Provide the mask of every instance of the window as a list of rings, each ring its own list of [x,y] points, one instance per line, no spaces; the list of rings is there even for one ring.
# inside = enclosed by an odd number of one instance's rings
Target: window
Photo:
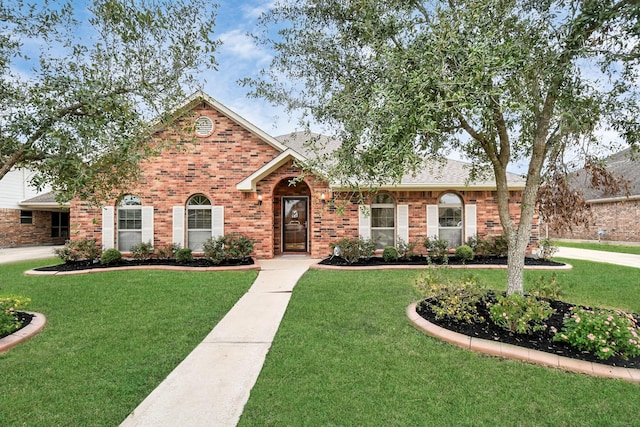
[[[118,217],[118,249],[123,252],[128,252],[135,246],[142,242],[142,214],[141,201],[137,196],[129,195],[125,195],[119,204],[117,213]]]
[[[463,228],[463,206],[462,199],[457,195],[453,193],[446,193],[440,198],[438,208],[438,230],[439,238],[448,242],[449,247],[454,248],[462,244]]]
[[[205,116],[200,116],[195,122],[195,132],[197,136],[204,137],[210,135],[213,131],[214,126],[213,121],[209,118]]]
[[[187,247],[192,249],[195,252],[202,252],[204,242],[208,239],[212,237],[212,208],[210,200],[205,195],[194,195],[187,201]]]
[[[20,224],[33,224],[33,211],[20,210]]]
[[[376,244],[376,249],[383,249],[387,246],[395,246],[395,227],[396,223],[395,214],[396,208],[394,199],[389,194],[378,194],[374,199],[371,208],[371,238]]]
[[[69,212],[52,212],[51,217],[51,238],[69,238]]]

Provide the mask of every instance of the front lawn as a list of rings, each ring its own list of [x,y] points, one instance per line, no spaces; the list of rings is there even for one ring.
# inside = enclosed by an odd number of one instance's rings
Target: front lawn
[[[51,265],[52,259],[0,266],[0,295],[17,294],[32,298],[28,310],[43,313],[48,321],[43,332],[0,356],[0,418],[4,425],[45,426],[114,426],[120,423],[206,335],[248,289],[255,279],[257,272],[194,272],[132,271],[70,276],[24,276],[23,271],[39,266]]]
[[[591,377],[519,362],[486,356],[463,350],[430,337],[413,328],[406,319],[405,310],[408,304],[417,298],[412,283],[418,271],[309,271],[295,288],[289,307],[240,422],[239,426],[289,426],[298,425],[321,426],[405,426],[432,425],[453,426],[508,425],[529,426],[552,425],[594,425],[623,426],[640,424],[640,386],[623,381]],[[575,270],[557,272],[558,280],[564,290],[566,301],[583,304],[594,304],[640,312],[640,274],[637,269],[570,260]],[[505,271],[473,271],[492,288],[504,289]],[[528,270],[527,282],[552,273]],[[459,270],[449,270],[449,274],[467,274]]]

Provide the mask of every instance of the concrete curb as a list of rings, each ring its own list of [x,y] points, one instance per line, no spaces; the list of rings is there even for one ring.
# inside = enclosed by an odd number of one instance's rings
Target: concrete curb
[[[512,359],[589,375],[601,377],[620,379],[631,382],[640,383],[640,370],[613,366],[578,360],[526,348],[472,337],[448,330],[429,322],[420,316],[416,310],[417,303],[412,303],[407,307],[406,314],[413,326],[431,336],[463,348],[489,355]]]
[[[43,330],[46,323],[46,317],[42,314],[34,312],[27,312],[34,316],[28,325],[12,334],[0,339],[0,353],[6,352],[11,348],[39,333]]]
[[[338,266],[318,264],[311,265],[309,269],[324,270],[347,270],[351,271],[364,270],[423,270],[431,268],[473,269],[499,269],[506,270],[508,265],[451,265],[443,266],[437,265],[433,266],[427,265],[387,265],[365,266]],[[525,266],[525,270],[539,270],[544,271],[569,270],[573,268],[569,263],[561,266]]]

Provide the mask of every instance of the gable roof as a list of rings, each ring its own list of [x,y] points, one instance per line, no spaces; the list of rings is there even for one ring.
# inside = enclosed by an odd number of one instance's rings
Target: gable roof
[[[415,175],[407,174],[403,177],[400,183],[387,186],[381,189],[412,190],[421,190],[449,188],[466,189],[496,189],[496,184],[492,176],[479,178],[474,181],[469,180],[471,164],[453,159],[447,159],[443,162],[426,159],[422,169]],[[328,153],[338,148],[341,144],[338,140],[316,133],[302,131],[275,137],[281,142],[307,158],[314,158],[317,154],[307,146],[307,141],[315,140],[320,148],[320,154]],[[512,173],[507,173],[508,184],[511,189],[523,189],[526,182],[525,178],[520,175]]]
[[[56,196],[54,192],[47,192],[26,200],[20,202],[19,205],[22,208],[29,210],[57,211],[68,210],[69,206],[69,202],[64,203],[60,203],[56,200]]]

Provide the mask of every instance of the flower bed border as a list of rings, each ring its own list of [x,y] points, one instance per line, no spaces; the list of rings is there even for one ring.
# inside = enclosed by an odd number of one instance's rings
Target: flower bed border
[[[640,383],[640,369],[623,368],[579,360],[504,343],[496,342],[469,336],[445,329],[426,320],[417,313],[417,301],[407,307],[406,313],[411,324],[418,329],[431,336],[450,343],[462,348],[489,355],[512,359],[565,370],[600,377],[620,379],[631,382]]]
[[[0,339],[0,353],[6,352],[11,348],[39,333],[44,329],[46,322],[46,318],[43,314],[34,312],[26,312],[33,316],[30,323],[26,326],[11,334],[5,337]]]

